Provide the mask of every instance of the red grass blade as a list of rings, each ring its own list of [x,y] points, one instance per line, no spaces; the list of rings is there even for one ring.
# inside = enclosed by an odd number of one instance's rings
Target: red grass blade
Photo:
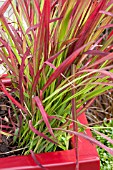
[[[104,138],[105,139],[112,144],[113,144],[113,139],[110,138],[104,134],[99,132],[100,131],[98,131],[94,129],[92,130],[97,134],[98,134]]]
[[[26,113],[27,113],[26,109],[17,101],[10,95],[3,84],[1,80],[0,81],[1,88],[2,90],[5,94],[13,103],[14,104],[20,109],[24,111]]]
[[[49,66],[55,70],[56,68],[53,64],[47,61],[44,63]]]
[[[49,29],[50,15],[50,3],[51,5],[50,0],[45,0],[44,6],[43,10],[42,15],[45,15],[44,18],[45,31],[44,42],[45,42],[44,45],[44,60],[47,60],[48,56],[49,46]]]
[[[6,125],[2,125],[1,123],[0,127],[1,131],[3,129],[11,129],[12,127]]]
[[[103,52],[98,50],[88,50],[88,51],[84,53],[89,54],[102,56],[105,56],[111,53],[107,52]]]
[[[38,1],[36,0],[34,0],[34,3],[39,14],[40,17],[41,15],[40,6]]]
[[[40,73],[42,72],[43,68],[39,69],[41,70],[38,70],[34,79],[32,87],[32,92],[33,94],[36,90],[37,83],[40,77]]]
[[[0,8],[0,18],[3,14],[4,16],[4,14],[9,6],[11,2],[9,2],[13,0],[6,0],[2,6]]]
[[[14,130],[16,130],[16,128],[15,123],[14,123],[11,115],[11,111],[10,108],[8,108],[8,112],[11,124],[12,124]]]
[[[95,73],[101,73],[106,76],[108,76],[113,79],[113,73],[110,72],[103,69],[83,69],[85,70],[78,72],[80,73],[84,72],[82,73],[87,72],[92,72],[92,74]],[[113,66],[112,65],[112,67],[113,67]]]
[[[38,107],[39,108],[42,115],[44,121],[51,135],[54,137],[54,134],[49,122],[47,113],[46,112],[43,106],[41,101],[37,95],[36,97],[34,97],[36,103]]]
[[[32,150],[30,150],[31,155],[33,159],[36,164],[37,165],[42,169],[47,170],[47,168],[43,167],[43,166],[39,161]],[[37,154],[37,156],[38,156],[38,155]]]
[[[25,61],[28,55],[29,55],[30,49],[28,49],[23,56],[21,66],[20,64],[19,77],[19,85],[20,95],[20,99],[22,106],[24,101],[23,87],[22,85],[24,73],[25,65]]]
[[[20,45],[21,48],[23,44],[22,40],[23,41],[21,36],[20,38],[19,32],[12,26],[14,25],[10,25],[10,29],[11,27],[13,34],[14,32],[15,38]]]
[[[103,29],[104,27],[104,29],[109,28],[113,28],[113,24],[108,24],[104,26],[99,27],[101,28],[99,29]]]
[[[100,59],[96,61],[95,62],[95,63],[90,65],[88,68],[89,70],[89,68],[93,68],[98,65],[106,61],[107,59],[108,61],[113,59],[113,53],[108,54],[107,56],[103,57]]]
[[[31,31],[35,30],[36,29],[40,26],[40,23],[37,24],[30,27],[26,30],[26,34],[27,34]]]
[[[32,123],[31,119],[29,122],[29,126],[32,131],[37,135],[41,136],[42,137],[50,142],[55,143],[53,144],[58,144],[58,143],[54,141],[44,134],[35,129],[32,124]]]
[[[108,15],[113,17],[113,13],[101,10],[100,9],[99,13]]]

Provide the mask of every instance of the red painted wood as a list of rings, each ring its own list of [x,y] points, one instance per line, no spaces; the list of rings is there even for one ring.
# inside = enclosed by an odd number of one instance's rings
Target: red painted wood
[[[60,151],[48,153],[36,154],[37,159],[39,160],[41,164],[49,170],[75,170],[76,162],[76,158],[74,149],[70,149],[72,150],[62,151]],[[95,145],[86,140],[82,138],[79,138],[79,163],[80,167],[79,170],[100,170],[100,163],[98,155],[96,149]],[[41,168],[35,164],[34,160],[32,159],[31,155],[27,155],[29,156],[15,156],[4,158],[0,158],[0,170],[26,170],[30,169],[35,170],[41,170]],[[87,124],[87,120],[85,114],[83,114],[78,117],[79,121],[84,124]],[[91,134],[90,130],[86,130],[86,132],[90,137],[91,135]]]

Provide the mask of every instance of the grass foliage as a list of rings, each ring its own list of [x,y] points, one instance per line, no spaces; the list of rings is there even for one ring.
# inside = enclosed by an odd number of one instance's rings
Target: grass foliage
[[[16,133],[17,139],[18,147],[27,147],[23,153],[28,154],[30,150],[38,153],[40,152],[55,151],[59,147],[62,149],[68,149],[70,134],[70,125],[71,121],[76,122],[78,115],[85,111],[95,99],[95,97],[111,89],[113,85],[112,81],[113,79],[113,54],[112,49],[113,33],[112,29],[107,35],[104,34],[107,29],[113,27],[112,23],[113,21],[113,4],[111,0],[102,0],[98,1],[86,0],[38,0],[6,0],[0,10],[0,55],[1,61],[7,69],[9,78],[11,78],[12,85],[12,89],[5,87],[1,80],[0,82],[1,88],[12,102],[12,104],[17,106],[20,110],[20,113],[17,117],[17,123],[12,134],[15,138]],[[5,16],[4,14],[9,6],[9,4],[13,12],[12,11],[12,16]],[[13,98],[10,93],[12,91],[14,92],[18,99]],[[77,124],[73,122],[73,130],[77,131]],[[109,152],[113,155],[113,151],[108,148],[104,148]],[[96,144],[96,140],[87,138]],[[88,138],[83,133],[83,137]],[[75,111],[79,108],[79,112]],[[97,142],[100,146],[102,145]]]

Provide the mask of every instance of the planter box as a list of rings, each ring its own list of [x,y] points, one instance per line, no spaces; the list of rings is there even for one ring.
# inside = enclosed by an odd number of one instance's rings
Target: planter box
[[[61,151],[46,153],[36,154],[37,159],[39,160],[41,164],[49,170],[75,170],[76,164],[76,159],[75,150],[73,149],[65,151]],[[78,142],[79,148],[79,170],[100,170],[100,163],[98,154],[96,150],[96,146],[90,142],[80,137],[79,138],[79,144]],[[29,156],[15,156],[3,158],[0,158],[0,170],[26,170],[30,169],[35,170],[41,170],[41,168],[35,164],[35,163],[31,155],[27,155]],[[78,118],[81,123],[86,124],[87,124],[87,120],[85,114],[83,113]],[[91,135],[91,134],[90,130],[86,130],[86,132],[90,137]],[[8,82],[6,80],[5,83],[7,85],[9,85],[9,79]]]

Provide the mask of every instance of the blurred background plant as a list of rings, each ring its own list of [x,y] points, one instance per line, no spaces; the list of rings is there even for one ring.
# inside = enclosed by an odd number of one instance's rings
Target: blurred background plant
[[[109,120],[113,118],[113,93],[112,91],[110,92],[110,91],[105,94],[100,95],[99,97],[95,99],[94,103],[88,108],[86,113],[87,115],[87,117],[90,123],[97,124],[97,123],[101,125],[104,120]]]
[[[107,152],[103,149],[98,147],[97,148],[100,158],[100,162],[101,170],[112,170],[113,168],[113,156],[112,156]],[[98,130],[100,130],[98,131],[106,135],[112,139],[113,139],[113,120],[108,121],[104,120],[103,124],[102,122],[101,125],[95,125],[94,128]],[[110,143],[105,139],[101,137],[95,133],[94,134],[94,135],[98,141],[102,142],[104,145],[108,146],[108,147],[113,149],[113,144]]]
[[[26,1],[20,0],[6,0],[0,9],[0,55],[1,63],[6,67],[8,76],[11,80],[12,84],[11,88],[6,88],[0,80],[1,89],[10,100],[15,111],[14,105],[19,108],[20,114],[15,113],[17,121],[12,132],[8,131],[8,133],[14,136],[13,142],[17,144],[19,148],[24,147],[23,154],[28,154],[31,149],[36,153],[51,151],[55,151],[59,148],[64,150],[69,148],[69,143],[70,135],[65,130],[70,129],[70,122],[77,122],[77,116],[86,111],[94,101],[96,97],[111,89],[113,85],[112,81],[113,77],[113,54],[112,49],[113,33],[112,29],[108,35],[104,33],[107,28],[112,28],[113,16],[113,4],[111,0],[102,0],[98,1],[86,0],[59,0],[53,1],[45,0],[30,0]],[[8,7],[12,10],[12,15],[4,15]],[[77,130],[77,123],[73,123],[73,131]],[[64,131],[53,130],[53,128],[62,128]],[[12,95],[12,93],[16,95],[16,100]],[[108,152],[112,152],[108,147]],[[79,112],[75,111],[79,108]]]
[[[102,133],[106,135],[112,139],[113,139],[113,104],[112,106],[113,100],[113,92],[111,91],[110,91],[105,94],[103,94],[97,97],[93,104],[90,106],[86,112],[86,113],[90,126]],[[100,162],[101,170],[112,170],[113,168],[113,156],[111,155],[103,149],[97,146],[97,150],[100,157]],[[99,141],[103,143],[105,145],[113,149],[113,144],[109,143],[109,141],[108,141],[99,135],[93,132],[93,136]]]

